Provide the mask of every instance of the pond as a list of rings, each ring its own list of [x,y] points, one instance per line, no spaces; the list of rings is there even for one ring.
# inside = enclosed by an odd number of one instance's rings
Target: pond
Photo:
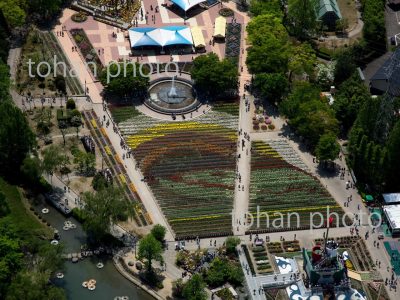
[[[55,280],[55,283],[66,290],[67,298],[73,300],[83,299],[88,300],[108,300],[113,299],[117,296],[128,296],[130,300],[151,300],[155,299],[133,284],[120,274],[114,266],[110,256],[106,256],[98,257],[94,256],[75,263],[68,261],[65,264],[64,278]],[[66,218],[54,208],[50,206],[45,206],[49,209],[49,213],[43,216],[51,225],[59,231],[61,238],[61,242],[64,244],[66,253],[80,252],[80,246],[86,242],[86,235],[82,228],[81,224],[72,217]],[[96,289],[91,291],[83,287],[81,282],[96,279]],[[67,219],[77,226],[67,231],[63,230],[64,223]],[[96,264],[101,261],[105,266],[101,269],[97,269]],[[44,206],[39,206],[36,209],[40,212]]]

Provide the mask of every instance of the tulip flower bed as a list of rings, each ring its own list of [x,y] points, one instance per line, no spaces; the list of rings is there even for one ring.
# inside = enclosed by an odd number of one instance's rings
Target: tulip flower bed
[[[219,119],[212,115],[185,122],[169,122],[151,119],[145,116],[141,115],[119,124],[120,129],[123,134],[128,145],[133,150],[133,155],[144,177],[175,234],[176,239],[219,236],[232,234],[231,213],[233,206],[235,171],[236,163],[235,159],[237,138],[236,131],[230,128],[237,128],[237,117],[224,113],[218,112]]]
[[[256,221],[250,229],[251,232],[263,232],[286,231],[304,229],[310,229],[311,214],[320,212],[326,220],[327,208],[329,205],[329,213],[335,212],[339,214],[341,222],[343,213],[341,208],[316,178],[305,171],[289,163],[271,146],[263,142],[252,142],[252,150],[249,211],[256,217],[258,207],[260,215],[259,228]],[[313,220],[317,226],[320,222],[320,217],[316,216]],[[297,213],[299,216],[299,227],[297,223],[297,217],[293,214],[289,219],[290,213]],[[298,159],[292,157],[293,161],[298,161]],[[266,215],[267,213],[269,220],[268,225]]]

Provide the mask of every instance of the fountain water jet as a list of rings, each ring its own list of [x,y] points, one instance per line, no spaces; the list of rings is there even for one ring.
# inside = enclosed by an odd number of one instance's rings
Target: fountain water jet
[[[171,87],[168,93],[168,97],[175,98],[177,97],[177,94],[175,84],[175,80],[176,76],[173,76],[172,78]]]

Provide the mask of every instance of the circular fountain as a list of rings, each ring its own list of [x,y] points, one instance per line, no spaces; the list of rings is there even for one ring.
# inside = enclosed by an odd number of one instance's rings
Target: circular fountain
[[[151,84],[149,90],[149,97],[145,100],[145,105],[154,110],[160,113],[167,114],[184,114],[195,110],[200,104],[200,103],[197,99],[191,82],[175,76],[171,78],[165,78],[154,81]]]

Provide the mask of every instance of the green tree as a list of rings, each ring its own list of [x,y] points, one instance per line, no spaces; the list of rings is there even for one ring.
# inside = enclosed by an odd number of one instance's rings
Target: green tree
[[[299,135],[303,136],[307,141],[313,152],[321,136],[326,133],[332,133],[336,135],[338,134],[338,122],[334,115],[334,111],[328,107],[327,103],[324,103],[320,100],[315,99],[307,102],[300,105],[298,114],[293,118],[288,123],[295,127]]]
[[[226,248],[227,254],[232,254],[236,253],[236,245],[237,247],[240,243],[240,238],[236,237],[227,237],[225,241]]]
[[[0,289],[0,295],[4,295],[7,288],[10,283],[12,278],[15,273],[19,271],[23,262],[23,254],[20,248],[20,241],[17,236],[16,229],[11,223],[9,219],[5,218],[0,222]],[[4,194],[0,194],[3,195],[3,200],[5,200]],[[6,206],[8,204],[5,202]]]
[[[157,224],[151,229],[151,233],[156,239],[157,240],[162,243],[164,241],[166,233],[166,228],[163,226],[159,224]]]
[[[10,100],[9,90],[10,86],[10,78],[9,69],[7,65],[3,62],[1,58],[0,59],[0,101]]]
[[[1,175],[7,178],[18,178],[22,163],[28,153],[36,144],[35,138],[29,126],[29,125],[21,111],[9,101],[2,101],[0,105],[0,175]]]
[[[102,189],[107,187],[108,186],[108,182],[107,181],[104,177],[99,171],[98,174],[97,172],[93,178],[92,182],[92,186],[95,191],[98,191]]]
[[[288,81],[285,75],[280,73],[260,73],[256,74],[254,82],[254,88],[259,92],[261,96],[265,98],[272,103],[280,102],[282,98],[285,94],[288,87]]]
[[[188,281],[185,285],[183,289],[183,295],[185,299],[190,300],[206,300],[207,298],[207,294],[205,290],[206,285],[205,284],[200,274],[194,274]]]
[[[397,121],[390,134],[387,144],[387,150],[388,160],[389,164],[387,166],[388,172],[388,176],[387,180],[388,188],[394,191],[397,190],[400,185],[400,180],[399,176],[400,172],[399,164],[400,158],[400,121]]]
[[[250,3],[250,11],[253,16],[256,16],[266,14],[274,14],[278,17],[282,17],[283,16],[282,5],[280,0],[251,0]]]
[[[215,98],[227,92],[237,89],[238,83],[238,73],[237,66],[227,59],[219,60],[218,56],[214,53],[208,53],[210,54],[197,56],[193,62],[193,66],[191,70],[191,75],[194,81],[196,89],[199,93],[204,95],[209,98]]]
[[[72,110],[76,109],[76,104],[74,100],[72,99],[68,99],[67,103],[66,104],[66,108]]]
[[[362,5],[363,19],[364,23],[363,30],[363,37],[366,42],[368,49],[374,51],[379,53],[377,54],[385,54],[387,46],[386,39],[386,35],[385,18],[384,14],[385,10],[385,0],[361,0]]]
[[[340,146],[335,135],[331,133],[327,133],[323,135],[322,135],[318,142],[318,143],[315,150],[317,159],[321,161],[331,161],[335,160],[338,156],[340,152]]]
[[[183,298],[183,292],[184,284],[182,278],[180,278],[172,282],[172,292],[174,297],[179,298]]]
[[[335,96],[335,100],[332,107],[335,111],[336,118],[337,118],[343,127],[343,130],[346,134],[353,124],[356,119],[359,112],[363,104],[368,101],[371,96],[368,89],[359,77],[357,73],[354,73],[350,78],[341,84],[339,90]]]
[[[345,81],[349,78],[354,74],[356,70],[357,65],[356,67],[354,56],[351,50],[343,50],[336,55],[335,60],[336,62],[334,74],[334,79],[336,84],[340,84]]]
[[[0,192],[0,218],[1,218],[9,214],[10,212],[9,206],[8,205],[4,194]]]
[[[51,19],[54,15],[60,11],[61,7],[65,1],[66,0],[29,0],[28,2],[27,0],[28,7],[28,11],[34,14],[38,19],[38,21],[42,23]]]
[[[317,26],[317,22],[315,8],[315,0],[288,0],[288,11],[287,16],[289,20],[291,30],[295,36],[303,40],[313,34]]]
[[[139,243],[138,254],[139,259],[145,259],[146,261],[147,272],[149,273],[152,272],[152,261],[155,260],[162,262],[163,260],[162,256],[162,252],[163,252],[161,243],[151,234],[149,234],[142,238]]]
[[[110,230],[111,225],[123,219],[133,216],[133,209],[131,203],[125,196],[122,190],[112,187],[108,187],[108,188],[100,190],[96,192],[86,192],[83,197],[85,204],[83,211],[83,215],[85,219],[84,225],[84,229],[98,241],[101,241]]]
[[[291,82],[292,74],[301,75],[305,73],[309,76],[313,74],[315,65],[317,61],[317,58],[314,50],[309,43],[303,43],[296,46],[291,49],[291,54],[289,60],[288,67],[290,72],[289,75],[289,80]]]
[[[76,135],[78,139],[79,136],[79,130],[82,124],[82,120],[80,116],[73,116],[71,119],[71,124],[76,130]]]
[[[93,174],[93,172],[95,168],[95,156],[94,154],[89,152],[89,153],[78,150],[73,153],[74,157],[74,163],[78,166],[76,166],[79,172],[81,173],[85,172],[88,174]],[[103,178],[105,177],[101,175]]]
[[[46,274],[38,272],[19,272],[9,287],[7,293],[6,300],[18,300],[22,299],[29,300],[43,299],[60,300],[65,300],[66,296],[63,289],[50,285],[49,287],[49,276]]]
[[[311,84],[307,82],[297,82],[294,86],[292,91],[287,98],[282,101],[279,106],[281,113],[290,118],[294,118],[297,114],[300,108],[300,105],[309,101],[313,99],[318,99],[319,97],[320,91],[317,86]]]
[[[25,180],[33,186],[37,184],[41,177],[42,170],[41,168],[41,164],[40,160],[36,157],[26,157],[23,162],[21,166],[21,172],[24,177]]]
[[[248,55],[246,61],[247,65],[251,73],[284,73],[287,71],[290,49],[289,37],[285,28],[282,23],[281,19],[272,14],[266,14],[255,17],[251,20],[246,29],[248,33],[248,39],[251,45],[248,51]]]
[[[139,67],[139,65],[130,63],[125,66],[122,62],[119,65],[114,63],[109,65],[101,72],[100,77],[100,81],[105,87],[105,92],[118,96],[131,96],[142,97],[147,94],[147,91],[149,83],[148,71],[144,68]]]
[[[51,145],[43,151],[42,167],[43,171],[47,173],[51,177],[57,169],[62,165],[64,159],[62,150],[59,146],[55,145]]]
[[[233,262],[232,262],[225,258],[215,258],[211,264],[209,269],[206,275],[206,282],[212,287],[216,287],[228,282],[235,286],[240,285],[243,281],[244,276],[242,271],[241,266]]]
[[[7,0],[2,0],[0,3],[0,9],[2,12],[6,21],[10,28],[20,27],[21,26],[25,23],[26,14],[24,10],[21,6],[21,1]]]

